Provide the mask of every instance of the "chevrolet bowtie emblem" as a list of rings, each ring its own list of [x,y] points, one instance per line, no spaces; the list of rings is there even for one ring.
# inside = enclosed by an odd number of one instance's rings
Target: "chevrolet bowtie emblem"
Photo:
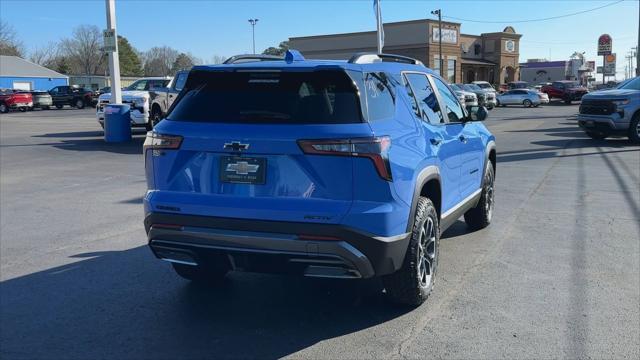
[[[232,141],[234,142],[226,143],[224,145],[224,149],[228,150],[232,150],[236,152],[243,151],[241,150],[246,150],[249,148],[249,144],[244,144],[237,141]]]
[[[259,170],[259,165],[253,164],[249,164],[248,162],[242,161],[238,161],[240,162],[227,164],[226,171],[230,172],[234,172],[238,175],[247,175],[250,173],[255,173]]]

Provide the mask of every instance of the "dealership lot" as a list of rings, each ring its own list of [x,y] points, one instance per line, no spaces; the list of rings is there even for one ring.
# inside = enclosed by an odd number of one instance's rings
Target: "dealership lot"
[[[622,138],[596,142],[586,137],[576,126],[577,105],[552,104],[541,108],[499,108],[492,111],[486,124],[496,137],[498,146],[496,210],[491,227],[470,234],[461,220],[443,235],[439,273],[435,291],[423,306],[415,309],[396,308],[384,299],[378,281],[331,281],[252,274],[232,273],[219,288],[205,289],[190,285],[176,276],[167,264],[155,260],[146,245],[141,202],[145,189],[142,149],[144,130],[139,130],[130,144],[105,144],[92,109],[38,111],[0,115],[1,214],[0,235],[0,357],[25,358],[156,358],[249,357],[362,358],[401,357],[496,358],[552,357],[637,358],[640,354],[640,149]]]

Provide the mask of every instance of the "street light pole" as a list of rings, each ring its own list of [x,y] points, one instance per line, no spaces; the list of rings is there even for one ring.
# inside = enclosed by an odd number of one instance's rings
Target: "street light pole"
[[[436,15],[438,15],[438,30],[439,50],[439,72],[441,77],[443,77],[443,64],[442,43],[442,24],[441,9],[436,9],[438,10],[431,11],[431,14]]]
[[[256,54],[255,45],[255,26],[259,19],[255,18],[257,19],[250,19],[247,21],[251,24],[252,28],[252,36],[253,50],[253,54]]]
[[[113,34],[115,39],[115,51],[109,53],[109,64],[111,88],[111,103],[120,104],[122,103],[120,80],[120,74],[119,59],[117,43],[116,21],[115,0],[105,0],[107,20],[107,30],[113,30]]]

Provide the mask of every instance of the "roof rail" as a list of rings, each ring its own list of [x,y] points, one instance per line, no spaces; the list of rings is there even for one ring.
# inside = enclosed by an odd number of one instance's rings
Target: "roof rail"
[[[283,60],[283,57],[272,55],[250,54],[243,55],[236,55],[229,58],[222,63],[225,64],[232,64],[240,62],[253,62],[268,61],[272,61]]]
[[[355,54],[350,58],[348,62],[351,63],[360,64],[378,62],[392,62],[405,63],[425,66],[422,62],[416,59],[409,57],[398,55],[393,54],[361,52]]]

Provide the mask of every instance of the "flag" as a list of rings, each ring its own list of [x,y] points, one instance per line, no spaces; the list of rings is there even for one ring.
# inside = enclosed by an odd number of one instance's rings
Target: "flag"
[[[380,5],[380,0],[374,0],[374,12],[376,17],[377,29],[377,39],[378,53],[382,53],[382,51],[384,44],[384,31],[383,27],[381,10]]]

